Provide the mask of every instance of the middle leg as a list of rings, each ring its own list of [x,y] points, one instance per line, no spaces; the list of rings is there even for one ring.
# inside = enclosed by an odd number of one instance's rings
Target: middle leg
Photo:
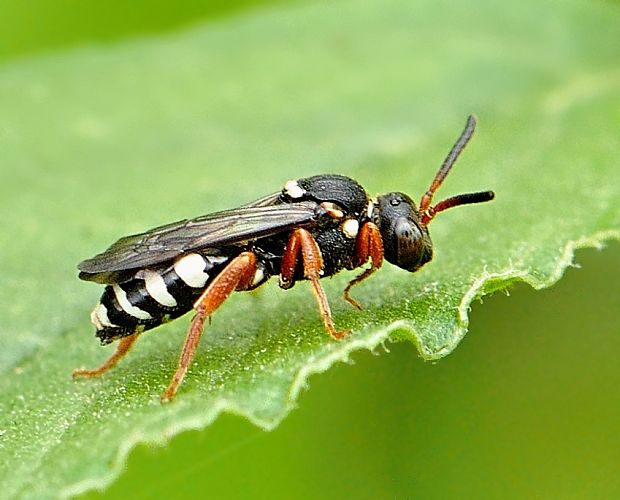
[[[306,229],[298,228],[292,232],[282,259],[280,281],[280,287],[289,288],[294,282],[294,276],[298,261],[301,253],[304,275],[311,283],[313,292],[317,301],[326,330],[335,339],[341,339],[349,332],[345,331],[338,331],[335,327],[327,297],[319,281],[323,267],[323,261],[320,249],[314,238]]]

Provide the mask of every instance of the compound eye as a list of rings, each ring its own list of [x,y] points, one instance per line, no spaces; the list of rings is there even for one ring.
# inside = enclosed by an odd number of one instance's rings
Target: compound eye
[[[422,237],[422,233],[416,224],[406,218],[403,217],[398,219],[394,227],[394,235],[396,240],[397,256],[400,265],[407,267],[407,263],[412,259],[417,260],[419,242]]]

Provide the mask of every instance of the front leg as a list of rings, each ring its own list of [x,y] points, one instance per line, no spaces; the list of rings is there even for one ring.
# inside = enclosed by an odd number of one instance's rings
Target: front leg
[[[256,255],[251,252],[243,252],[232,260],[215,278],[195,303],[194,307],[196,314],[192,320],[189,329],[176,371],[168,387],[161,397],[162,402],[169,402],[175,395],[182,381],[193,358],[203,332],[206,319],[228,298],[233,291],[247,289],[251,284],[256,271]]]
[[[350,292],[351,288],[364,280],[381,267],[384,256],[384,249],[381,234],[378,227],[373,222],[367,222],[361,227],[356,240],[354,262],[355,267],[361,266],[370,259],[371,263],[370,268],[365,270],[348,284],[342,293],[345,300],[361,311],[362,307],[358,301],[351,297]]]
[[[342,338],[349,332],[336,330],[333,321],[327,297],[319,281],[323,267],[323,261],[320,249],[314,238],[306,229],[298,228],[291,233],[282,259],[280,275],[280,286],[286,289],[291,287],[294,283],[294,277],[300,255],[303,263],[304,275],[311,283],[313,292],[317,301],[325,327],[331,337],[338,339]]]

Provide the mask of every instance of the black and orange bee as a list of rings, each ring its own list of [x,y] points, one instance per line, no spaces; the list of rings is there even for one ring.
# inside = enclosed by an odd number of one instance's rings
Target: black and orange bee
[[[202,335],[206,319],[235,291],[254,290],[273,276],[279,276],[279,286],[287,290],[299,280],[309,280],[325,327],[331,338],[340,339],[347,333],[335,328],[327,298],[320,283],[321,278],[333,275],[344,269],[351,270],[369,263],[369,267],[350,282],[344,291],[344,298],[355,307],[362,308],[350,294],[351,288],[371,275],[385,260],[413,273],[431,260],[434,251],[427,227],[437,213],[456,206],[490,201],[495,197],[492,191],[462,194],[431,205],[434,194],[474,132],[476,120],[470,115],[464,130],[438,171],[430,187],[422,197],[418,208],[408,194],[394,192],[371,198],[357,181],[341,175],[320,175],[286,182],[282,190],[241,207],[170,224],[120,239],[104,252],[79,264],[80,278],[106,285],[103,295],[90,316],[102,345],[119,340],[116,352],[100,367],[92,370],[79,369],[73,372],[74,377],[93,377],[106,373],[127,353],[141,333],[183,315],[191,310],[195,311],[176,371],[161,400],[168,401],[173,398],[187,371]]]

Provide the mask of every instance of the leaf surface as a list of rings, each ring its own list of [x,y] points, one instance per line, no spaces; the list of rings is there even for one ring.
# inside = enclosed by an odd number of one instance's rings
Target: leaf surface
[[[0,68],[0,221],[0,268],[3,280],[0,290],[0,479],[5,497],[67,496],[107,484],[117,476],[129,451],[138,442],[164,443],[179,431],[207,426],[222,410],[241,414],[266,429],[275,427],[292,408],[308,377],[362,349],[373,349],[390,338],[414,342],[425,359],[439,359],[452,351],[467,331],[469,304],[483,295],[523,280],[538,288],[553,284],[572,261],[573,249],[620,237],[620,72],[619,11],[617,5],[588,2],[517,2],[511,4],[388,0],[336,2],[324,5],[280,6],[217,22],[172,36],[149,38],[108,47],[90,47],[11,63]],[[75,263],[100,251],[120,236],[172,221],[239,205],[278,189],[286,180],[318,173],[341,173],[358,179],[372,194],[399,189],[419,198],[471,112],[478,114],[479,129],[438,197],[493,188],[496,202],[442,213],[430,228],[437,256],[415,276],[388,265],[353,292],[366,308],[360,314],[338,298],[353,273],[325,281],[338,326],[353,333],[339,344],[326,337],[307,284],[282,292],[274,282],[253,294],[235,294],[214,317],[175,403],[163,407],[158,400],[176,365],[188,320],[181,318],[146,335],[120,366],[100,380],[73,383],[69,375],[76,366],[96,366],[112,352],[96,343],[87,317],[102,288],[76,280]]]

